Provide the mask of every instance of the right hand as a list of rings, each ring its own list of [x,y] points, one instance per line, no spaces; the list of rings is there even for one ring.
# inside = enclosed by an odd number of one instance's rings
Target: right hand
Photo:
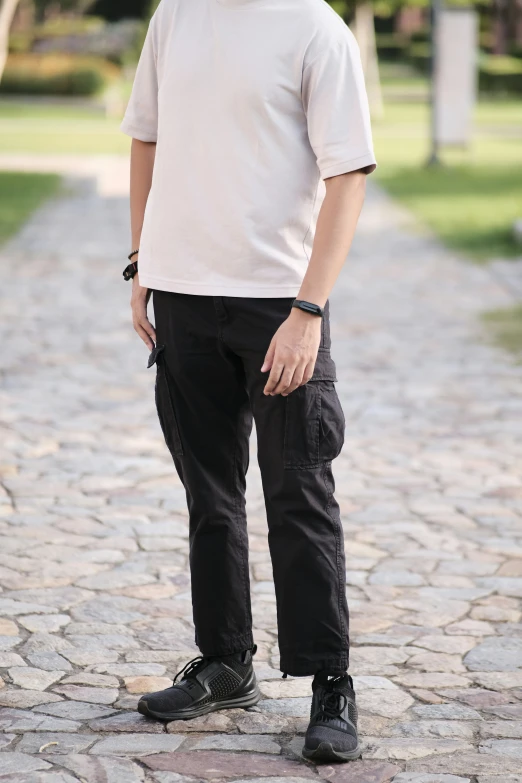
[[[135,330],[146,345],[149,350],[153,350],[156,340],[156,335],[154,327],[149,320],[147,314],[147,305],[150,298],[151,291],[147,288],[141,287],[139,283],[139,274],[136,274],[132,281],[132,286],[131,305],[133,324]]]

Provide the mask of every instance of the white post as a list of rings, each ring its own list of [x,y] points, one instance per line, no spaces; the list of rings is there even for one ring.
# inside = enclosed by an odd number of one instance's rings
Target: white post
[[[477,13],[471,9],[453,7],[441,9],[435,31],[435,43],[437,52],[434,79],[435,102],[434,121],[435,138],[438,145],[460,145],[465,146],[471,141],[473,122],[473,112],[476,101],[477,87],[477,50],[478,28]]]

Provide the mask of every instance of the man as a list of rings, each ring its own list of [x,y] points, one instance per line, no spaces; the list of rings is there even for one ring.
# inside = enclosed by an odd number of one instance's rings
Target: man
[[[364,198],[365,175],[375,168],[366,95],[357,46],[350,31],[324,0],[163,0],[151,21],[122,129],[133,138],[131,168],[132,262],[125,275],[133,278],[132,309],[135,329],[151,351],[149,366],[157,364],[156,401],[163,433],[186,491],[190,520],[190,556],[195,637],[202,656],[187,664],[167,690],[142,697],[139,712],[163,720],[189,719],[217,709],[255,705],[260,697],[251,663],[256,649],[252,634],[244,491],[251,429],[255,420],[276,592],[281,671],[294,676],[314,675],[311,717],[304,748],[306,758],[345,761],[359,756],[355,696],[348,668],[348,626],[343,538],[331,466],[344,441],[344,419],[335,388],[335,366],[331,357],[327,299],[347,255]],[[152,290],[156,329],[147,318],[147,301]]]

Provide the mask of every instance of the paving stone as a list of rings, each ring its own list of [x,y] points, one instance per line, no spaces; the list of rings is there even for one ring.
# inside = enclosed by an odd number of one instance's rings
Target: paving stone
[[[437,672],[426,673],[418,672],[413,672],[402,675],[402,674],[394,678],[395,682],[408,688],[434,688],[438,689],[446,687],[464,687],[470,684],[468,680],[464,677],[456,674]]]
[[[3,735],[0,735],[0,750],[3,750],[9,747],[13,741],[18,738],[16,734],[8,734],[4,733]]]
[[[71,701],[62,701],[62,702],[42,704],[33,708],[33,713],[40,713],[77,721],[85,721],[108,716],[117,712],[112,708],[107,707],[100,705]]]
[[[401,715],[410,707],[414,704],[414,699],[407,693],[401,690],[389,689],[382,690],[378,689],[368,689],[357,694],[357,702],[359,709],[366,711],[370,713],[390,718],[395,718]]]
[[[472,720],[481,720],[481,714],[470,707],[455,703],[432,705],[426,705],[415,707],[411,711],[421,719],[444,720],[457,720],[461,721]]]
[[[485,753],[522,760],[522,739],[492,739],[484,742],[479,748],[480,752]]]
[[[509,596],[521,598],[522,596],[522,578],[493,576],[494,577],[488,577],[478,578],[477,583],[478,585],[498,592],[499,594]]]
[[[231,713],[242,713],[247,711],[239,710],[227,710],[225,711],[218,711],[189,720],[177,720],[167,723],[167,731],[171,733],[227,732],[236,730],[236,725],[232,717]],[[252,712],[251,717],[257,717],[260,723],[264,724],[270,720],[270,716],[261,715]],[[286,725],[285,719],[278,719]],[[264,733],[259,731],[247,733]],[[276,720],[278,716],[271,716]]]
[[[211,736],[205,737],[196,741],[192,746],[192,750],[213,750],[246,751],[271,754],[280,753],[280,746],[266,735],[245,735],[218,734]]]
[[[118,690],[111,688],[106,688],[86,687],[74,685],[64,685],[53,689],[56,693],[61,694],[72,700],[100,704],[111,704],[115,702],[119,695]]]
[[[30,753],[38,753],[43,746],[47,746],[43,752],[47,755],[78,753],[85,750],[91,746],[97,739],[96,735],[74,733],[37,732],[39,733],[26,733],[16,747],[17,752]]]
[[[5,651],[10,650],[18,645],[22,642],[22,638],[18,636],[0,636],[0,650]]]
[[[57,671],[51,672],[26,666],[14,667],[9,669],[9,675],[13,683],[28,690],[38,690],[43,691],[51,685],[59,680],[65,675],[65,671]]]
[[[172,684],[172,678],[152,676],[137,676],[133,677],[125,677],[124,680],[125,686],[128,692],[132,694],[142,694],[162,690],[171,686]]]
[[[511,705],[508,705],[497,707],[484,708],[484,712],[508,720],[522,719],[522,704],[515,704]]]
[[[481,672],[516,671],[522,664],[522,639],[503,637],[499,638],[490,638],[478,645],[467,654],[464,659],[464,663],[469,670]]]
[[[311,689],[312,678],[304,678],[286,679],[281,679],[274,681],[264,681],[259,684],[259,688],[262,694],[270,699],[275,699],[295,697],[308,697],[311,701],[312,693],[312,687]]]
[[[467,672],[461,661],[460,655],[450,655],[445,653],[423,652],[411,656],[408,661],[408,665],[415,669],[427,672],[439,672],[456,673]]]
[[[439,739],[389,738],[376,738],[366,737],[364,741],[364,749],[363,754],[365,759],[403,760],[407,761],[433,755],[459,753],[473,750],[471,743],[461,740]]]
[[[469,776],[475,776],[483,774],[492,774],[505,775],[509,773],[520,773],[520,761],[507,756],[501,757],[491,754],[464,751],[449,755],[433,756],[428,759],[418,759],[408,762],[408,771],[413,771],[433,774],[439,773]]]
[[[522,721],[511,721],[502,720],[498,721],[483,721],[480,726],[480,736],[485,739],[493,738],[505,738],[522,739]]]
[[[20,618],[20,624],[31,632],[44,632],[51,633],[59,631],[64,626],[71,622],[69,615],[57,614],[55,615],[28,615]]]
[[[96,672],[102,674],[107,674],[122,678],[127,677],[154,676],[160,677],[165,673],[166,669],[164,665],[157,663],[126,663],[112,664],[101,664],[95,667]]]
[[[82,672],[65,677],[62,682],[63,685],[72,684],[89,685],[95,687],[103,687],[118,688],[119,684],[118,678],[110,675],[104,675],[87,672]]]
[[[51,702],[58,702],[62,701],[62,697],[57,694],[47,692],[24,690],[17,688],[7,688],[0,691],[0,706],[17,708],[22,709],[28,709],[40,704]]]
[[[35,757],[16,751],[3,754],[1,758],[2,762],[2,768],[1,773],[2,777],[9,775],[19,775],[40,770],[50,770],[53,766],[43,759]]]
[[[28,731],[53,731],[74,732],[80,728],[80,724],[74,721],[43,715],[37,715],[29,711],[25,711],[20,709],[0,708],[0,729],[17,732]]]
[[[396,775],[400,770],[400,767],[386,762],[377,762],[358,760],[348,764],[335,766],[331,765],[318,765],[316,769],[320,777],[326,780],[336,781],[336,783],[388,783],[394,779]]]
[[[305,717],[309,715],[311,702],[311,697],[302,697],[298,698],[276,699],[265,699],[257,704],[256,711],[272,713],[288,716],[297,717]]]
[[[317,779],[315,770],[300,763],[280,756],[272,756],[265,754],[243,752],[239,753],[234,752],[224,753],[220,751],[212,750],[208,751],[178,751],[174,753],[158,753],[144,757],[141,762],[150,769],[175,772],[201,778],[204,780],[236,778],[244,775],[247,769],[250,776],[263,778],[278,777],[301,777]]]
[[[64,771],[52,770],[45,772],[29,772],[24,774],[23,783],[77,783],[78,779]],[[3,783],[21,783],[18,773],[11,775],[7,775],[2,778]]]
[[[165,732],[164,725],[158,721],[152,720],[136,712],[124,712],[107,717],[91,720],[89,724],[90,728],[94,731],[101,732],[129,732],[138,733],[143,732],[160,734]]]
[[[478,783],[522,783],[522,774],[519,775],[515,774],[508,774],[506,775],[504,774],[500,776],[482,775],[477,778]]]
[[[68,660],[58,653],[56,652],[43,652],[41,653],[32,653],[27,656],[28,661],[36,668],[45,670],[46,671],[51,671],[61,670],[65,672],[71,671],[72,667]]]
[[[518,688],[522,686],[522,671],[510,671],[508,672],[488,672],[474,673],[472,676],[474,682],[488,689],[501,691],[505,689]]]
[[[459,636],[447,637],[443,635],[437,635],[435,636],[422,636],[415,640],[415,646],[425,648],[437,652],[442,653],[463,655],[476,646],[477,642],[476,637],[468,636]]]
[[[193,777],[190,777],[173,772],[153,772],[147,779],[153,781],[156,783],[200,783],[200,781]]]
[[[15,653],[4,652],[0,652],[0,668],[6,668],[23,666],[27,665],[22,657]]]
[[[489,707],[507,704],[515,701],[515,698],[498,692],[476,688],[471,688],[466,690],[448,689],[443,689],[438,692],[444,700],[450,699],[458,701],[480,710]]]
[[[465,740],[473,742],[476,731],[474,723],[467,721],[428,720],[423,719],[418,721],[412,721],[396,724],[393,728],[387,735],[390,736],[420,738],[432,738],[455,739]]]
[[[0,618],[0,636],[18,636],[18,628],[15,622],[12,621],[5,618]]]
[[[470,783],[470,779],[458,776],[445,774],[437,775],[428,774],[403,772],[398,774],[393,780],[393,783]]]
[[[153,754],[161,754],[176,750],[186,738],[182,735],[166,734],[152,734],[130,733],[119,736],[103,739],[96,743],[90,751],[91,754],[97,755],[126,756],[141,757]]]
[[[81,754],[70,754],[64,758],[60,760],[60,764],[88,783],[142,783],[144,776],[143,770],[137,765],[127,759],[120,759],[116,757],[106,758],[102,756],[97,757]]]

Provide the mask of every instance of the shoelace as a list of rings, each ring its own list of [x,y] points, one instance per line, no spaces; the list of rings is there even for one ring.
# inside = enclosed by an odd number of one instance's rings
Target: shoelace
[[[174,677],[173,684],[175,684],[179,677],[185,674],[186,678],[193,674],[204,664],[211,658],[202,656],[198,656],[187,663]]]
[[[326,719],[340,718],[348,702],[347,696],[342,692],[334,690],[335,686],[341,682],[342,677],[335,677],[323,686],[323,692],[318,711],[316,716]]]

